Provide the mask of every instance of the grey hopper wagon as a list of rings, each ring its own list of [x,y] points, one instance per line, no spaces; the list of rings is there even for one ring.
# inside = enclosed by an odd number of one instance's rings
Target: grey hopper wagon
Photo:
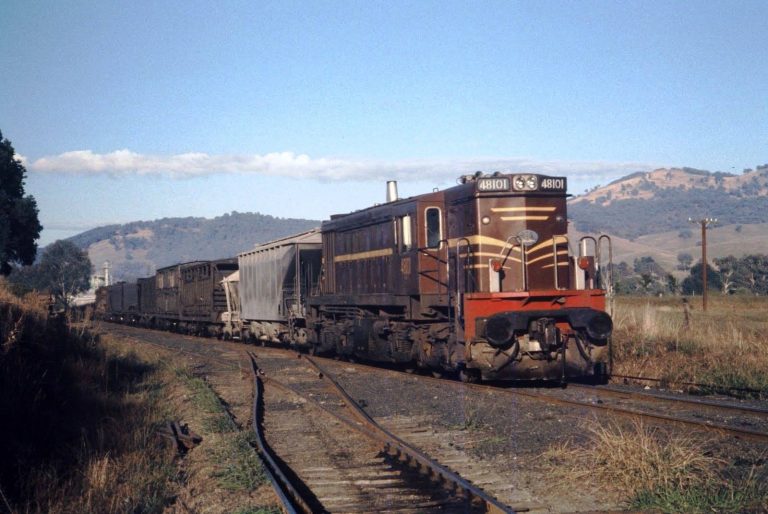
[[[239,308],[239,313],[232,308],[229,313],[233,321],[225,331],[225,336],[262,341],[280,342],[291,341],[301,344],[306,342],[306,302],[309,295],[316,289],[322,266],[322,241],[319,229],[313,230],[260,245],[238,255],[239,280],[225,283],[230,293],[236,292],[239,302],[229,302]]]

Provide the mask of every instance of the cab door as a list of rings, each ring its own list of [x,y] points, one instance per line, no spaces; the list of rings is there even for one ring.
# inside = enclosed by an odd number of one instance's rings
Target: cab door
[[[442,304],[447,302],[449,290],[448,242],[446,236],[446,221],[444,205],[443,201],[425,201],[419,203],[417,214],[418,238],[418,262],[419,288],[421,295],[437,295],[433,304]]]

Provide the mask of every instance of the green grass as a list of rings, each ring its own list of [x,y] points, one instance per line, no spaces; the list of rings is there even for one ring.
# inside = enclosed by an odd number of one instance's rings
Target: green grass
[[[487,426],[487,425],[481,418],[482,413],[475,409],[468,409],[465,413],[463,422],[451,425],[449,428],[456,430],[476,431],[481,430]]]
[[[184,382],[191,392],[193,404],[208,415],[204,422],[204,429],[221,435],[221,444],[217,445],[212,451],[217,467],[213,474],[220,486],[226,490],[235,491],[241,490],[252,491],[265,482],[266,478],[262,465],[254,448],[254,436],[252,432],[241,431],[228,412],[224,404],[207,381],[193,375],[187,369],[177,369],[176,374]]]
[[[760,484],[753,482],[745,484],[704,484],[683,489],[667,487],[641,491],[631,500],[630,505],[631,509],[648,510],[658,510],[664,512],[683,512],[687,513],[700,512],[765,512],[768,508],[768,489],[765,484]]]
[[[6,292],[0,283],[0,412],[12,412],[0,424],[0,480],[3,494],[0,510],[33,514],[39,512],[58,514],[68,512],[162,512],[171,500],[175,454],[156,434],[156,430],[174,415],[161,393],[173,377],[160,366],[144,361],[138,354],[123,351],[110,337],[97,338],[84,329],[74,331],[62,318],[49,318],[35,297],[18,299]]]
[[[191,392],[193,404],[199,409],[209,415],[204,422],[204,427],[210,431],[218,433],[236,432],[238,429],[237,425],[232,418],[220,398],[206,381],[201,378],[195,376],[185,369],[175,369],[177,376],[184,382]]]
[[[216,459],[220,463],[220,467],[214,474],[220,486],[227,490],[246,490],[250,491],[265,483],[266,477],[261,463],[253,446],[253,433],[242,432],[227,436],[225,447],[216,452]]]

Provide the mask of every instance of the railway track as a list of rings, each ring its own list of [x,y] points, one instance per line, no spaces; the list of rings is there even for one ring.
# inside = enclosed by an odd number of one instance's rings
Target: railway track
[[[482,490],[381,427],[363,411],[327,373],[309,357],[283,367],[283,372],[258,378],[265,383],[264,422],[266,438],[297,480],[293,488],[312,492],[303,501],[311,507],[310,511],[349,512],[515,512]],[[314,372],[307,369],[305,362],[314,368]]]
[[[588,393],[617,398],[631,398],[649,402],[664,403],[674,403],[691,407],[710,409],[738,414],[746,413],[761,418],[768,418],[768,409],[745,405],[732,404],[721,401],[715,401],[666,393],[658,393],[647,391],[640,391],[623,387],[611,386],[590,386],[579,384],[572,384],[568,387]]]
[[[484,384],[469,384],[422,375],[413,375],[400,371],[382,368],[361,363],[344,363],[349,366],[361,368],[373,373],[396,374],[410,377],[414,380],[436,381],[446,386],[461,389],[465,388],[493,395],[503,394],[520,396],[555,405],[583,408],[619,416],[638,418],[652,422],[711,432],[724,436],[768,443],[768,409],[748,405],[668,395],[608,386],[591,386],[572,384],[565,390],[557,389],[501,387]],[[285,349],[266,347],[259,351],[286,356],[295,356],[296,352]],[[334,359],[314,357],[322,362],[335,363]],[[223,365],[232,363],[219,356]],[[211,354],[220,350],[212,350],[217,346],[211,345]]]
[[[279,353],[283,360],[282,373],[266,376],[258,367],[256,354],[249,352],[253,370],[255,394],[253,408],[254,423],[259,448],[268,476],[287,512],[397,512],[406,513],[429,512],[465,513],[478,512],[503,513],[516,511],[382,427],[369,417],[319,365],[310,358],[298,359],[296,353],[283,350],[261,349],[269,353]],[[115,330],[123,336],[192,357],[214,362],[229,369],[238,367],[217,348],[203,346],[186,336],[169,338],[163,333],[136,338],[132,330],[117,326]],[[521,505],[522,510],[529,510],[529,505]],[[307,363],[315,369],[308,373]]]
[[[721,448],[736,452],[768,443],[768,417],[760,402],[718,401],[645,391],[627,390],[621,387],[572,384],[566,389],[519,388],[465,383],[395,370],[312,356],[324,369],[324,375],[333,377],[350,390],[381,427],[429,455],[517,511],[556,512],[581,500],[535,485],[546,482],[547,474],[537,467],[527,470],[547,444],[580,432],[586,410],[594,410],[603,420],[618,416],[643,420],[653,426],[673,425],[688,431],[707,432],[716,436]],[[199,359],[207,359],[234,370],[248,368],[242,362],[248,350],[257,350],[259,363],[267,371],[266,410],[273,418],[264,425],[280,443],[274,443],[286,469],[305,467],[298,483],[317,496],[309,511],[371,511],[371,498],[384,498],[393,475],[405,473],[382,452],[369,445],[367,461],[379,457],[378,467],[369,468],[344,462],[363,448],[362,437],[350,435],[360,422],[338,396],[330,393],[314,371],[308,371],[304,356],[290,349],[248,346],[237,343],[221,343],[194,337],[154,332],[118,326],[127,335]],[[475,403],[485,411],[509,416],[509,422],[492,421],[500,439],[490,432],[455,424],[443,398],[452,398],[469,411]],[[459,511],[425,494],[431,483],[418,474],[406,480],[410,486],[421,480],[415,496],[403,489],[396,498],[406,498],[419,509],[409,511],[406,505],[390,502],[390,510],[378,505],[375,509],[404,512]],[[433,391],[436,407],[430,407],[428,398],[418,409],[387,406],[390,400],[365,402],[379,396],[379,386],[394,391],[402,390],[408,398],[423,390]],[[339,448],[340,440],[355,452],[326,452],[324,457],[301,458],[312,453],[296,442],[305,439],[328,449]],[[549,440],[523,435],[526,431],[553,424]],[[579,510],[603,510],[612,500],[581,504]],[[298,409],[315,422],[290,421]],[[330,425],[341,434],[322,440],[323,430]],[[517,461],[517,448],[542,448],[522,454]],[[384,488],[374,493],[363,493],[361,487],[376,491],[376,484]],[[494,463],[497,450],[506,456]],[[490,443],[494,453],[479,449]],[[347,419],[334,418],[328,410]],[[293,376],[298,368],[305,368],[299,375]],[[369,378],[371,374],[384,375],[379,378]],[[497,405],[507,405],[497,412]],[[338,467],[338,474],[328,472]],[[601,422],[593,417],[589,423]],[[374,382],[374,388],[365,385]]]
[[[648,421],[708,431],[740,439],[745,439],[768,443],[768,409],[745,405],[680,397],[629,390],[607,386],[587,386],[579,384],[570,384],[567,390],[558,389],[504,387],[482,384],[470,384],[423,375],[407,375],[417,380],[442,383],[458,389],[469,389],[493,395],[515,395],[551,404],[589,409],[621,416],[643,419]],[[350,362],[350,366],[364,366],[366,370],[376,373],[389,373],[406,374],[403,372]]]

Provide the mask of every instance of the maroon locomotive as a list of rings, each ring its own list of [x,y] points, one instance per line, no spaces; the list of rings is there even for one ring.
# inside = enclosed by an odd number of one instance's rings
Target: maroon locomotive
[[[413,363],[433,369],[458,371],[464,380],[489,379],[562,379],[575,376],[594,376],[599,379],[607,376],[611,318],[606,312],[606,292],[600,285],[602,273],[609,269],[599,254],[610,248],[608,237],[579,241],[578,251],[571,251],[567,233],[566,178],[529,174],[477,174],[461,178],[458,186],[406,199],[389,198],[387,203],[344,215],[337,215],[322,224],[323,266],[317,293],[308,298],[309,343],[317,350],[379,361]]]

